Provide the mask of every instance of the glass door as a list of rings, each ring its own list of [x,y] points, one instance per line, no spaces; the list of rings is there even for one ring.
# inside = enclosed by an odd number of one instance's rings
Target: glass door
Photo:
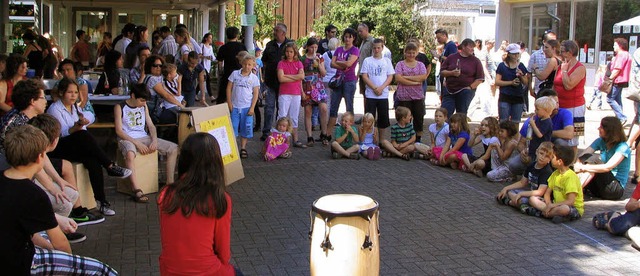
[[[73,25],[75,28],[70,35],[74,44],[77,39],[74,33],[78,30],[83,30],[86,32],[90,49],[91,56],[90,61],[90,66],[92,67],[96,64],[93,64],[96,59],[97,45],[102,39],[103,33],[111,30],[110,24],[111,20],[112,10],[108,8],[73,8]]]

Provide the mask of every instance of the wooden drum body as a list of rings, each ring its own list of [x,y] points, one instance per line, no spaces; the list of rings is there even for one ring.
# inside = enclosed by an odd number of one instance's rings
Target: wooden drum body
[[[336,194],[322,197],[314,202],[310,214],[311,224],[309,236],[311,240],[310,251],[310,265],[311,275],[363,275],[372,276],[379,275],[379,242],[378,203],[369,197],[352,194]]]

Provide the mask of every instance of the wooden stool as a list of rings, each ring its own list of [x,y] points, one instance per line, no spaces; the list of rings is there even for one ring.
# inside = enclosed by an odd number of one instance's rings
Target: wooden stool
[[[88,171],[83,165],[82,163],[72,163],[73,170],[76,180],[79,196],[83,206],[89,209],[93,209],[97,206],[94,195],[89,176]]]
[[[144,155],[137,153],[134,162],[138,186],[145,194],[157,193],[159,189],[158,184],[158,150],[153,153]],[[129,195],[133,195],[131,183],[129,178],[117,179],[117,191]],[[126,163],[121,151],[118,148],[117,153],[117,163],[124,167]]]

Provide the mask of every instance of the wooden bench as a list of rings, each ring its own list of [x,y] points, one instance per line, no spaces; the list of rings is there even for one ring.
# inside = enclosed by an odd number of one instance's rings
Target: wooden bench
[[[79,195],[81,201],[83,206],[89,209],[93,209],[97,206],[94,195],[89,176],[88,171],[83,165],[82,163],[72,163],[73,171],[76,179],[76,183]]]

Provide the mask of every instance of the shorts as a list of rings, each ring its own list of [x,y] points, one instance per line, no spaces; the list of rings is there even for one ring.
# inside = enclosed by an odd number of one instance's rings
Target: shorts
[[[377,117],[377,128],[386,128],[390,126],[389,115],[389,103],[388,99],[377,99],[369,98],[365,103],[365,113],[370,113]]]
[[[179,149],[175,143],[171,142],[158,138],[157,147],[158,152],[165,154],[171,153],[176,151]],[[118,139],[119,148],[123,156],[126,156],[128,152],[132,152],[137,156],[137,150],[135,146],[132,142],[122,139]],[[151,145],[151,137],[147,136],[147,137],[138,138],[134,140],[141,142],[147,146]]]
[[[282,94],[278,96],[278,119],[285,117],[291,118],[293,128],[298,128],[298,124],[299,114],[301,106],[301,95],[294,95]]]
[[[58,175],[62,176],[63,159],[55,158],[49,158],[51,163],[52,163],[54,169],[58,174]]]
[[[79,196],[79,192],[67,186],[63,189],[63,193],[68,197],[69,201],[65,201],[59,202],[54,195],[49,192],[40,182],[35,179],[32,181],[43,190],[48,196],[50,201],[53,208],[53,212],[61,216],[68,217],[72,210],[74,204],[77,200]],[[58,184],[54,182],[54,185],[58,185]]]
[[[585,126],[585,109],[586,111],[585,105],[581,105],[583,106],[579,106],[571,108],[565,108],[570,112],[571,112],[573,116],[574,134],[574,138],[570,140],[566,140],[568,146],[578,146],[579,142],[578,139],[580,136],[584,136]]]
[[[508,191],[510,193],[518,194],[522,192],[529,191],[531,190],[519,189],[513,189]],[[520,198],[520,204],[529,204],[529,201],[530,197],[524,197],[524,196]],[[543,201],[544,201],[544,198],[539,196],[533,196],[538,198]]]
[[[437,146],[432,148],[432,156],[437,159],[439,158],[441,154],[443,149],[442,147],[437,147]]]
[[[484,176],[485,175],[490,171],[491,171],[491,166],[490,161],[485,161],[485,165],[483,169],[481,170]],[[475,155],[467,155],[470,162],[471,163],[472,163],[480,159],[480,157],[476,157]]]
[[[236,138],[238,136],[245,138],[253,138],[253,123],[254,117],[248,115],[249,109],[251,108],[237,108],[233,107],[232,111],[230,116]]]
[[[444,157],[446,158],[451,155],[455,155],[456,156],[458,160],[462,160],[462,157],[463,153],[459,151],[450,151],[446,153]],[[462,165],[461,163],[460,166]]]

